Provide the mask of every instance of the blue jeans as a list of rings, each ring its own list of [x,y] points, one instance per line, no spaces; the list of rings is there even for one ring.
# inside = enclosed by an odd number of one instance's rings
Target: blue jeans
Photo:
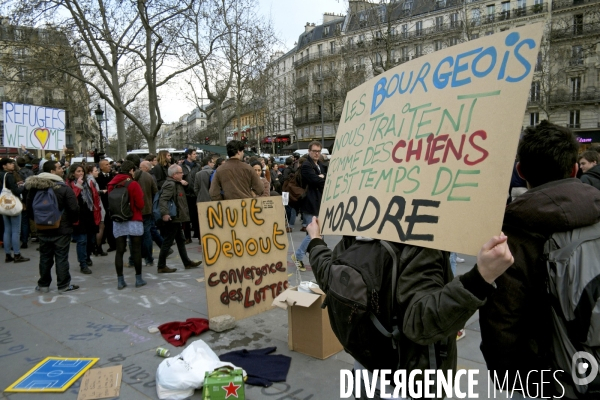
[[[300,245],[296,250],[295,254],[296,258],[298,261],[302,261],[307,249],[309,244],[311,240],[310,236],[307,234],[304,238]],[[313,215],[304,212],[303,215],[303,226],[308,226],[312,221],[312,219]]]
[[[153,247],[151,230],[154,225],[154,218],[152,214],[143,215],[143,222],[144,232],[142,238],[141,253],[141,257],[145,259],[146,263],[153,263],[154,259],[152,255]],[[134,259],[131,251],[130,253],[129,260],[129,265],[134,265]],[[132,243],[130,236],[128,240],[130,248],[132,248]],[[161,239],[162,242],[162,236]]]
[[[451,252],[450,255],[450,262],[453,275],[454,276],[456,276],[456,271],[457,265],[456,261],[457,255],[455,252]]]
[[[20,241],[21,219],[21,214],[14,216],[9,216],[3,215],[4,229],[3,242],[4,240],[4,249],[6,254],[9,255],[11,254],[11,247],[14,254],[20,254]]]
[[[81,269],[87,268],[87,264],[88,256],[87,249],[88,235],[84,233],[80,234],[73,234],[73,237],[76,242],[76,249],[78,262]]]
[[[289,224],[289,226],[294,226],[297,214],[296,209],[288,205],[285,206],[285,207],[287,219]]]
[[[29,219],[26,211],[23,211],[21,215],[21,230],[20,239],[23,244],[26,244],[28,241],[30,229],[29,223]]]
[[[57,285],[59,290],[70,286],[71,277],[69,271],[69,261],[68,261],[70,242],[71,238],[70,235],[50,236],[45,236],[39,235],[40,251],[39,272],[40,276],[38,283],[38,287],[49,287],[52,281],[51,270],[55,260],[56,264]]]

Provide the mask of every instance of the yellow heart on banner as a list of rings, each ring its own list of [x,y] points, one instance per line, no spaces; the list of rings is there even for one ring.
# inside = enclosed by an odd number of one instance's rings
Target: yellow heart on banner
[[[49,135],[49,130],[45,128],[41,128],[43,129],[36,129],[34,133],[34,135],[39,141],[42,149],[46,149],[45,148],[49,139],[50,133]]]

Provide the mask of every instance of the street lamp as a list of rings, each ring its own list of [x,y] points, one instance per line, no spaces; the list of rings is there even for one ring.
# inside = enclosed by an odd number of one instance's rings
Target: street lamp
[[[98,103],[96,111],[95,109],[94,111],[100,132],[100,152],[104,152],[103,145],[104,139],[102,133],[102,123],[106,120],[103,118],[104,112]]]

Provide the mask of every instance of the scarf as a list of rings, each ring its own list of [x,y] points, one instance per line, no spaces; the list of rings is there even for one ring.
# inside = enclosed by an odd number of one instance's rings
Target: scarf
[[[91,174],[86,177],[86,184],[83,191],[84,195],[84,199],[89,208],[94,214],[94,220],[96,225],[99,225],[102,220],[102,216],[101,201],[99,193],[99,187],[94,177]],[[90,208],[89,200],[92,205]]]

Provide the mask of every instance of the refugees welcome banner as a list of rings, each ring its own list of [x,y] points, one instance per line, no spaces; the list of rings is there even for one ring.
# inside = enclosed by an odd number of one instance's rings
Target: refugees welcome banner
[[[415,59],[379,75],[348,93],[337,134],[321,205],[320,218],[323,234],[363,236],[476,255],[482,244],[492,236],[499,234],[526,103],[540,46],[543,24],[533,24],[464,43]]]
[[[281,197],[261,197],[259,198],[197,203],[201,235],[209,318],[226,314],[241,319],[269,310],[274,299],[288,287],[287,274],[287,258],[288,244],[285,221],[285,211]]]
[[[30,149],[53,150],[61,150],[66,143],[65,139],[66,115],[64,110],[32,105],[23,104],[8,102],[3,102],[3,111],[4,125],[3,146],[6,147],[18,148],[22,145]]]

